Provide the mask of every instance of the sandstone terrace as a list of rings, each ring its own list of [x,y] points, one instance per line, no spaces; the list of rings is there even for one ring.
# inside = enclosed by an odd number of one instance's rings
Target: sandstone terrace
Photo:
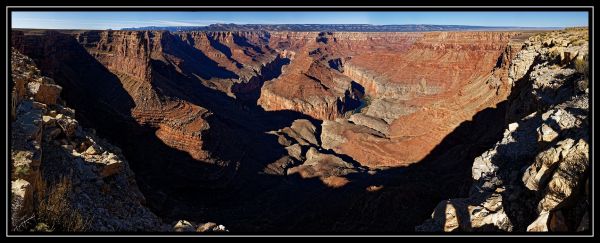
[[[252,192],[261,192],[261,199],[273,202],[279,192],[292,193],[303,186],[283,186],[281,179],[265,179],[254,174],[264,169],[268,174],[285,177],[288,168],[297,168],[303,159],[327,157],[314,152],[315,148],[324,153],[339,157],[356,167],[354,173],[365,173],[359,177],[339,174],[351,183],[344,187],[354,193],[333,193],[325,198],[331,203],[353,195],[359,195],[358,202],[371,197],[358,189],[377,182],[391,185],[377,193],[391,192],[402,201],[410,194],[419,193],[430,204],[447,195],[461,192],[455,189],[445,192],[430,182],[410,187],[400,185],[414,178],[426,178],[454,167],[467,168],[473,157],[498,136],[504,124],[489,128],[485,123],[503,119],[506,107],[501,103],[508,98],[512,87],[508,66],[522,43],[531,32],[332,33],[320,32],[196,32],[186,33],[115,31],[67,31],[53,32],[24,30],[12,33],[13,45],[36,60],[42,71],[55,78],[65,89],[67,102],[71,102],[90,124],[120,143],[128,157],[139,171],[137,178],[149,188],[165,190],[154,194],[156,204],[180,203],[177,210],[165,211],[163,215],[176,215],[185,210],[180,198],[181,191],[197,192],[199,188],[207,188],[191,201],[205,205],[218,204],[232,197],[251,198]],[[277,141],[265,133],[284,129],[300,117],[315,123],[316,143],[303,144],[290,133],[276,132]],[[217,198],[205,199],[213,188],[249,188],[241,185],[250,182],[257,182],[249,191],[232,194],[223,193]],[[230,219],[226,209],[218,210],[213,212],[195,211],[200,215],[206,214],[230,220],[235,227],[241,227],[243,219]],[[276,229],[281,205],[270,203],[274,208],[263,228]],[[413,174],[393,179],[382,175],[369,179],[368,175],[409,173],[402,169],[380,170],[390,167],[403,167],[418,162],[417,166],[407,167]],[[322,211],[300,203],[297,222],[305,222],[315,215],[303,211]],[[302,146],[300,158],[280,159],[293,154],[281,150],[285,146],[293,146],[295,140]],[[370,97],[371,103],[357,114],[349,114],[366,95]],[[147,167],[161,168],[178,178],[169,181]],[[350,230],[362,227],[350,214],[343,220]],[[147,143],[128,144],[124,136],[150,138]],[[368,226],[385,230],[398,226],[382,226],[389,218]],[[72,60],[78,56],[90,63],[87,70]],[[338,185],[340,180],[325,176],[320,180]],[[240,215],[245,204],[234,204],[230,206]],[[358,216],[376,220],[378,210],[371,208],[374,214]],[[463,172],[456,172],[435,179],[439,182]],[[93,94],[94,100],[82,101],[81,94]],[[141,155],[154,146],[160,148],[150,155]],[[400,227],[409,231],[415,220]],[[467,180],[455,180],[446,187],[463,183]],[[116,121],[102,120],[109,113]],[[173,152],[176,159],[161,159]],[[416,218],[423,218],[424,212],[416,212]],[[473,127],[483,132],[470,134]],[[279,165],[283,170],[267,170]],[[153,205],[160,210],[167,210],[161,205]],[[352,208],[352,202],[347,201],[345,206]],[[189,187],[191,181],[200,187]],[[58,49],[66,53],[54,55]],[[437,168],[433,172],[422,168]],[[311,193],[327,189],[313,189]],[[379,199],[378,204],[389,200]]]

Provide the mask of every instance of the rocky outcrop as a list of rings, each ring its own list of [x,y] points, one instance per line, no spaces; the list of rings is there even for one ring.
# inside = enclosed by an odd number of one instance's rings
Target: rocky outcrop
[[[132,31],[87,31],[89,32],[74,33],[75,39],[90,51],[90,54],[100,61],[106,67],[111,71],[126,74],[134,78],[141,80],[149,80],[151,75],[150,64],[151,57],[162,51],[162,41],[169,32],[153,31],[146,31],[142,32]]]
[[[337,97],[325,96],[320,96],[316,95],[305,98],[288,98],[280,96],[269,90],[270,85],[268,84],[262,87],[261,96],[258,103],[267,110],[289,110],[300,111],[305,114],[309,114],[312,118],[327,120],[333,119],[340,116],[338,108],[339,100]],[[301,87],[301,89],[308,90],[312,88],[306,87]]]
[[[571,38],[565,45],[569,47],[580,55],[587,55],[587,42],[573,42],[586,37],[587,31],[558,31],[531,37],[516,56],[509,69],[510,77],[520,89],[514,89],[507,116],[508,123],[502,139],[494,147],[475,159],[472,168],[473,185],[468,198],[452,199],[440,203],[429,220],[416,229],[422,231],[485,231],[489,230],[512,231],[584,231],[589,229],[589,165],[589,96],[587,88],[576,84],[586,81],[586,75],[574,69],[574,57],[565,63],[564,56],[553,55],[547,43],[562,42]]]
[[[371,116],[360,113],[358,114],[354,114],[347,120],[355,124],[367,127],[377,131],[382,134],[386,136],[386,137],[389,136],[389,125],[385,120]]]
[[[278,142],[286,148],[287,154],[276,161],[268,165],[264,171],[269,174],[280,175],[285,175],[290,177],[297,176],[304,179],[316,178],[322,181],[326,185],[332,188],[337,188],[345,185],[351,181],[346,176],[354,173],[365,172],[365,168],[361,167],[345,158],[345,159],[329,150],[321,145],[316,127],[310,120],[300,119],[294,121],[290,127],[286,127],[269,133],[278,136]]]
[[[331,186],[336,187],[342,186],[346,183],[339,183],[343,181],[348,181],[340,177],[348,174],[358,172],[352,164],[351,164],[334,155],[321,153],[313,147],[310,147],[306,153],[306,160],[301,165],[290,168],[287,172],[289,176],[298,173],[303,178],[308,178],[317,177],[321,178],[324,182],[329,184],[335,180],[333,177],[337,177],[339,181]]]
[[[39,35],[27,32],[15,32],[14,45],[19,46],[26,54],[34,56],[45,72],[54,76],[70,91],[66,95],[81,111],[89,116],[105,116],[111,114],[112,124],[130,123],[132,117],[137,125],[154,129],[157,137],[168,146],[186,153],[196,160],[208,161],[208,152],[201,149],[204,145],[203,138],[209,126],[206,120],[211,114],[208,110],[187,100],[181,99],[183,86],[174,85],[187,79],[174,74],[178,72],[190,75],[194,73],[200,76],[213,75],[220,70],[208,70],[200,72],[197,67],[211,60],[193,51],[193,47],[187,46],[179,37],[168,32],[156,31],[62,31],[58,32],[46,31]],[[57,46],[63,46],[64,50],[58,55],[53,54]],[[103,126],[112,126],[105,124],[93,124],[98,127]],[[72,69],[87,71],[73,72]],[[199,55],[197,59],[193,59],[195,54]]]
[[[100,63],[117,76],[125,92],[132,100],[129,110],[138,123],[158,129],[157,136],[167,145],[190,154],[196,160],[209,161],[209,151],[204,149],[206,128],[215,126],[207,123],[208,113],[217,111],[222,104],[206,105],[212,101],[199,90],[205,88],[216,90],[247,104],[257,104],[266,111],[295,111],[320,120],[350,119],[355,125],[370,128],[387,139],[378,144],[383,150],[364,149],[372,138],[367,134],[350,135],[352,130],[336,136],[352,136],[344,143],[333,148],[337,153],[347,154],[363,164],[374,167],[408,165],[424,157],[446,134],[478,111],[493,106],[505,97],[508,86],[495,81],[503,78],[504,74],[490,75],[497,63],[515,33],[505,32],[378,33],[258,32],[184,32],[172,33],[160,31],[62,31],[73,38]],[[35,38],[26,33],[12,41],[17,45],[28,44]],[[109,104],[111,109],[121,106],[107,96],[101,104]],[[406,126],[422,120],[431,120],[434,125],[417,124]],[[332,68],[330,63],[336,60],[344,65]],[[192,116],[196,118],[194,124],[188,124]],[[106,87],[106,90],[118,90],[118,87]],[[91,93],[94,87],[83,87]],[[51,63],[48,56],[42,63]],[[435,133],[426,132],[433,126]],[[188,112],[189,107],[199,111]],[[40,46],[51,46],[47,43]]]
[[[350,80],[336,73],[329,67],[325,64],[318,61],[310,55],[308,49],[315,45],[303,46],[301,50],[291,49],[296,53],[291,61],[291,63],[284,68],[281,76],[265,83],[262,88],[258,101],[258,105],[269,111],[284,110],[293,110],[310,116],[316,119],[325,120],[330,120],[339,117],[347,110],[344,106],[347,96],[345,91],[350,89]]]
[[[512,44],[515,33],[483,33],[474,32],[470,33],[417,33],[408,38],[400,38],[389,44],[376,38],[365,40],[371,44],[359,48],[370,51],[343,53],[343,42],[338,40],[333,46],[338,45],[341,55],[350,56],[344,63],[343,75],[349,77],[364,88],[366,104],[348,118],[352,125],[339,124],[323,128],[322,137],[339,137],[335,143],[324,143],[329,139],[323,138],[324,146],[332,149],[337,153],[349,155],[363,165],[371,167],[392,166],[404,166],[421,160],[453,130],[464,121],[469,119],[481,110],[494,107],[507,97],[510,86],[502,81],[506,76],[503,70],[507,70],[509,66],[510,53],[504,54]],[[377,132],[359,133],[357,127],[366,127]],[[396,46],[406,40],[404,47]],[[460,70],[454,68],[460,66]]]
[[[586,147],[575,139],[558,143],[557,139],[570,137],[556,130],[552,114],[541,115],[552,109],[562,109],[559,116],[581,112],[581,105],[556,108],[572,95],[566,86],[584,92],[587,85],[571,67],[585,53],[574,44],[561,42],[528,45],[521,53],[522,41],[531,33],[486,32],[370,33],[290,32],[208,32],[25,30],[13,32],[13,45],[33,58],[45,74],[54,78],[62,91],[47,81],[39,81],[45,87],[15,78],[11,84],[15,94],[32,95],[33,101],[12,97],[11,121],[32,117],[27,126],[18,131],[24,135],[21,144],[32,151],[14,155],[35,171],[37,159],[43,166],[48,151],[56,151],[53,161],[70,161],[83,171],[91,170],[93,185],[80,187],[93,200],[99,187],[102,193],[121,183],[128,171],[123,155],[127,156],[151,208],[170,222],[184,218],[190,220],[165,226],[170,230],[195,231],[199,228],[194,222],[224,218],[231,229],[242,231],[316,229],[323,225],[338,230],[352,229],[374,231],[401,229],[410,230],[426,216],[439,200],[466,192],[452,188],[464,182],[465,170],[457,171],[494,143],[502,132],[502,121],[520,137],[520,130],[543,120],[535,136],[543,140],[528,148],[537,154],[526,154],[532,163],[527,177],[519,175],[524,194],[537,198],[526,206],[533,213],[543,198],[545,211],[535,215],[502,204],[513,199],[514,187],[493,187],[473,197],[445,200],[434,214],[435,221],[453,213],[457,216],[433,225],[452,230],[524,230],[535,221],[531,229],[564,229],[561,223],[580,216],[581,200],[577,210],[565,210],[558,188],[545,199],[544,194],[562,163],[573,164],[560,156],[586,157],[572,149]],[[486,186],[506,184],[506,177],[491,179],[490,174],[505,175],[506,164],[498,165],[495,156],[506,151],[498,150],[479,159],[476,171],[484,172]],[[35,180],[15,179],[15,197],[22,203],[35,196]],[[122,155],[98,137],[107,137],[124,149]],[[132,226],[121,221],[116,224],[101,222],[107,229]],[[103,216],[114,214],[112,206],[94,212]],[[407,222],[395,223],[397,216],[411,215]],[[77,116],[64,106],[63,99],[77,110]],[[97,127],[98,136],[81,127]],[[580,172],[557,179],[556,186],[568,176],[579,177]],[[577,195],[579,190],[564,190],[565,195]],[[80,199],[84,208],[91,206],[87,199]],[[506,143],[522,142],[513,136]],[[123,194],[110,200],[127,200]],[[465,221],[463,215],[471,215],[474,221]],[[444,158],[460,158],[444,164]],[[216,227],[209,223],[200,231]],[[534,112],[540,115],[521,120]],[[52,99],[59,90],[63,97]]]
[[[295,120],[290,127],[286,127],[278,131],[278,133],[283,135],[282,140],[283,143],[289,145],[296,143],[303,146],[310,146],[308,145],[320,146],[315,135],[316,131],[316,126],[308,120],[304,119],[299,120]],[[291,139],[291,141],[287,140]]]
[[[174,224],[173,228],[172,228],[174,232],[228,232],[228,230],[222,225],[217,225],[217,224],[213,222],[209,222],[200,224],[198,224],[184,220],[179,220]]]
[[[120,149],[97,137],[92,130],[82,128],[74,118],[74,110],[65,107],[60,98],[60,86],[54,85],[51,79],[41,76],[33,61],[13,49],[11,54],[13,82],[23,82],[29,87],[39,87],[24,93],[14,88],[12,95],[18,101],[15,114],[15,119],[12,123],[11,166],[12,195],[11,206],[12,223],[11,230],[24,231],[31,228],[60,231],[152,231],[160,230],[162,225],[159,219],[143,205],[145,200],[134,181],[132,172]],[[40,87],[54,87],[48,89]]]
[[[182,102],[173,106],[170,112],[163,113],[165,116],[161,122],[157,126],[156,136],[169,146],[188,153],[195,159],[200,161],[205,160],[208,158],[207,152],[201,149],[203,145],[202,137],[207,132],[210,127],[205,118],[211,115],[205,108]]]
[[[131,109],[131,114],[138,124],[155,129],[155,136],[169,147],[189,154],[192,159],[209,164],[215,164],[215,160],[223,159],[211,155],[211,146],[206,141],[210,135],[209,128],[222,126],[218,124],[210,124],[207,120],[222,120],[214,117],[215,110],[221,110],[224,102],[222,97],[207,96],[208,89],[217,90],[242,102],[256,102],[263,82],[277,76],[286,62],[286,58],[275,51],[263,46],[267,38],[264,33],[246,32],[197,32],[173,33],[162,31],[75,31],[70,34],[98,61],[119,77],[125,91],[133,100],[135,104]],[[116,104],[108,108],[115,109]]]

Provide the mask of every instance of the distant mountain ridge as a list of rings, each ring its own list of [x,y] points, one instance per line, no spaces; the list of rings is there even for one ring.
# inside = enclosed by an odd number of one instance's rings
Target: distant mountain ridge
[[[300,31],[326,31],[337,32],[341,31],[356,32],[416,32],[439,31],[481,31],[490,30],[494,31],[505,30],[538,30],[561,29],[557,27],[511,27],[509,26],[503,27],[456,25],[383,25],[358,24],[245,24],[241,25],[237,24],[212,24],[207,26],[151,26],[141,27],[123,28],[120,30],[164,30],[173,32],[184,31]]]

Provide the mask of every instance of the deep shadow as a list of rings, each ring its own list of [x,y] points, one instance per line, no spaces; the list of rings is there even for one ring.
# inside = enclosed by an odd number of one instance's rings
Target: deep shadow
[[[260,106],[254,106],[247,110],[240,109],[235,100],[219,92],[204,87],[198,82],[185,81],[181,91],[194,90],[201,95],[189,97],[189,101],[209,109],[215,113],[215,120],[209,120],[214,138],[207,140],[207,147],[215,157],[239,160],[238,167],[234,178],[228,178],[227,186],[199,186],[190,183],[181,187],[173,197],[178,199],[165,206],[171,211],[160,215],[169,220],[185,218],[215,221],[226,225],[234,232],[349,232],[353,231],[374,232],[411,232],[429,216],[438,202],[447,198],[466,197],[471,183],[471,168],[473,159],[489,148],[501,138],[506,110],[506,101],[493,108],[488,108],[476,114],[471,121],[463,122],[421,161],[405,168],[396,168],[379,171],[375,176],[362,172],[349,175],[350,184],[340,188],[329,188],[318,179],[304,179],[297,176],[268,175],[261,172],[266,165],[282,156],[285,152],[275,136],[264,134],[290,125],[293,120],[301,118],[312,120],[316,125],[320,122],[294,111],[264,111]],[[372,185],[383,185],[382,189],[375,192],[367,192],[365,188]],[[351,162],[358,164],[347,156],[339,155]]]
[[[341,58],[333,58],[335,59],[330,59],[328,62],[330,68],[337,70],[341,72],[343,72],[344,68],[343,66],[343,62]]]
[[[352,111],[352,113],[359,113],[362,108],[366,107],[367,103],[365,99],[365,90],[363,86],[354,81],[351,81],[351,88],[345,92],[344,101],[343,105],[338,109],[342,112]]]
[[[235,44],[241,47],[246,47],[250,48],[255,52],[259,54],[264,54],[264,53],[261,49],[261,48],[252,44],[244,37],[236,34],[237,35],[233,35],[233,40]]]
[[[213,38],[211,38],[209,37],[208,39],[211,46],[225,55],[228,59],[233,60],[232,57],[232,53],[230,48],[223,44]]]
[[[306,179],[298,176],[272,175],[264,173],[264,168],[285,154],[285,149],[277,141],[277,137],[266,133],[288,126],[296,119],[309,119],[315,124],[322,122],[295,111],[266,111],[254,103],[245,103],[202,85],[192,74],[208,77],[231,78],[235,76],[214,67],[214,63],[208,62],[200,51],[175,38],[166,45],[165,52],[182,58],[184,65],[181,73],[170,63],[156,60],[152,62],[152,87],[166,97],[177,99],[207,108],[214,114],[206,118],[211,127],[204,138],[203,150],[210,152],[215,161],[195,161],[187,154],[167,146],[155,136],[155,128],[140,126],[124,111],[132,108],[132,99],[120,84],[122,80],[110,75],[108,70],[97,67],[99,73],[89,74],[88,66],[75,63],[83,60],[91,66],[101,65],[70,37],[65,35],[53,41],[48,35],[36,40],[44,43],[39,46],[53,47],[62,40],[68,43],[70,48],[61,48],[64,56],[53,55],[57,51],[32,48],[30,53],[44,72],[64,87],[65,100],[78,111],[78,117],[88,121],[83,125],[96,128],[101,136],[108,138],[122,149],[136,175],[136,179],[151,209],[168,223],[181,219],[202,222],[210,221],[225,225],[232,232],[290,233],[295,232],[413,232],[415,227],[428,218],[439,201],[447,199],[467,196],[471,181],[471,168],[473,160],[501,138],[507,106],[506,101],[479,112],[471,120],[462,123],[442,140],[423,160],[404,168],[393,168],[370,174],[362,171],[347,176],[351,183],[337,188],[330,188],[317,178]],[[105,82],[111,84],[111,92],[95,88]],[[383,186],[378,191],[366,191],[367,186]],[[235,44],[248,46],[247,41],[238,37]],[[116,93],[122,101],[106,101]],[[351,162],[356,163],[351,158],[339,155]],[[91,79],[95,74],[102,78]],[[95,92],[97,96],[86,96]]]
[[[67,101],[67,105],[76,110],[77,118],[85,124],[94,121],[128,121],[131,116],[131,110],[134,106],[133,100],[123,88],[122,83],[117,76],[112,73],[87,52],[77,41],[68,35],[53,31],[48,31],[43,34],[23,35],[22,32],[14,31],[12,40],[15,47],[22,53],[30,57],[34,60],[44,76],[52,77],[63,89],[60,95]],[[110,124],[98,122],[98,126],[110,128]]]
[[[283,68],[290,63],[290,59],[277,55],[273,61],[269,62],[262,66],[259,73],[246,82],[234,83],[231,88],[231,91],[236,95],[236,99],[241,101],[249,107],[253,107],[257,105],[257,102],[260,97],[261,92],[261,88],[265,82],[272,80],[278,77],[282,74]]]
[[[161,40],[161,43],[163,47],[163,53],[169,54],[182,60],[180,67],[182,69],[187,73],[197,75],[204,79],[218,78],[223,79],[231,78],[234,79],[239,78],[237,74],[218,65],[218,63],[209,58],[201,51],[195,48],[182,40],[180,36],[170,34],[169,32],[165,32]]]
[[[214,36],[208,36],[208,39],[211,46],[215,49],[222,53],[231,61],[235,64],[237,68],[242,68],[243,66],[242,64],[237,61],[238,60],[233,59],[231,49],[227,46],[218,41],[219,40],[214,39]]]

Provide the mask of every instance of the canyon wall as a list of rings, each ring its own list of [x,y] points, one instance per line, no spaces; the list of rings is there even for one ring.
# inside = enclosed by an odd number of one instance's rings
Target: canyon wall
[[[498,103],[506,99],[510,88],[508,82],[502,82],[506,75],[502,70],[507,70],[510,56],[503,57],[503,53],[509,49],[510,40],[517,33],[489,32],[466,32],[464,33],[425,33],[410,39],[410,45],[405,48],[398,48],[396,52],[381,48],[374,48],[378,42],[371,42],[372,48],[349,58],[344,65],[343,73],[364,87],[366,96],[370,96],[370,105],[361,109],[360,114],[353,114],[350,119],[355,125],[338,126],[339,121],[325,121],[322,136],[325,148],[329,148],[339,153],[347,154],[362,164],[374,167],[406,165],[423,159],[449,133],[460,124],[486,108],[493,108]],[[383,137],[355,132],[354,126],[366,126],[383,134]],[[342,136],[343,140],[331,139]]]
[[[506,57],[502,57],[515,33],[507,32],[358,33],[296,32],[179,32],[173,34],[159,31],[74,31],[69,33],[103,66],[118,77],[126,93],[134,101],[129,110],[138,123],[157,128],[157,136],[167,144],[188,153],[198,160],[209,160],[210,152],[203,150],[202,130],[211,126],[206,122],[199,121],[210,115],[211,107],[200,101],[201,94],[186,91],[207,88],[219,91],[235,99],[259,106],[267,111],[295,111],[329,123],[339,119],[349,119],[355,126],[365,126],[383,134],[382,138],[353,133],[352,129],[331,131],[325,129],[324,134],[336,132],[345,138],[345,142],[325,140],[324,147],[350,156],[362,164],[374,167],[405,165],[422,159],[447,133],[477,112],[496,104],[507,97],[508,85],[505,81]],[[185,112],[190,112],[196,121],[192,124]],[[34,39],[33,35],[25,35],[25,39]],[[32,41],[14,41],[28,43]]]
[[[192,211],[196,222],[209,217],[226,220],[238,231],[297,229],[313,230],[323,226],[362,230],[363,218],[372,223],[367,230],[391,229],[413,230],[439,201],[454,194],[463,180],[461,168],[471,166],[471,154],[489,147],[508,121],[537,108],[527,92],[518,95],[523,102],[513,101],[525,78],[530,77],[530,65],[539,56],[538,49],[521,48],[529,32],[416,32],[412,33],[244,32],[88,31],[52,31],[24,30],[12,32],[12,46],[34,59],[42,74],[52,77],[62,88],[62,98],[77,110],[78,121],[96,129],[119,145],[131,163],[151,208],[163,217],[174,220]],[[561,43],[561,50],[555,52],[565,60],[581,52]],[[58,93],[59,89],[51,85],[39,87],[47,94]],[[404,224],[394,223],[397,217],[414,216]],[[331,212],[332,218],[316,222],[314,218]],[[37,99],[52,103],[55,98],[38,95]],[[398,206],[388,204],[390,197],[401,202]],[[420,197],[419,206],[408,195]],[[183,228],[194,224],[187,222],[177,222]],[[15,87],[23,87],[23,82],[15,82]],[[363,213],[357,214],[355,208],[363,208]]]
[[[67,46],[76,44],[68,40],[71,35],[99,64],[99,69],[106,67],[115,80],[114,85],[100,84],[110,91],[95,95],[112,109],[131,115],[136,123],[156,129],[156,136],[169,146],[188,153],[196,160],[210,162],[212,157],[205,142],[211,124],[207,120],[228,101],[210,101],[204,90],[208,89],[220,92],[248,107],[258,106],[267,111],[289,111],[301,113],[325,122],[322,134],[323,148],[347,155],[362,164],[372,167],[401,166],[416,162],[425,157],[449,132],[481,110],[492,108],[507,97],[510,84],[507,80],[508,65],[513,53],[511,39],[519,34],[511,32],[431,32],[427,33],[289,32],[171,32],[161,31],[65,31],[42,34],[15,32],[12,44],[30,53],[53,53],[42,48],[54,48],[60,42]],[[59,72],[70,79],[85,78],[68,70],[61,70],[53,59],[65,60],[76,56],[54,57],[46,56],[39,57],[43,71]],[[128,105],[120,105],[105,93],[121,90],[117,97],[129,98]],[[88,84],[72,84],[91,93],[98,87]],[[235,115],[217,113],[217,120],[231,120]],[[356,133],[362,126],[374,131],[367,133]],[[350,124],[340,125],[339,119],[347,120]],[[81,49],[76,57],[85,56]]]
[[[93,231],[159,231],[165,229],[160,219],[144,206],[145,199],[134,180],[134,175],[120,149],[97,136],[94,130],[81,127],[74,117],[76,111],[66,106],[60,97],[61,87],[55,84],[52,79],[42,76],[32,60],[13,49],[11,53],[11,76],[15,86],[11,94],[15,102],[11,109],[15,114],[11,121],[12,136],[11,143],[11,215],[11,231],[24,231],[30,229],[37,231]]]
[[[428,220],[415,229],[419,231],[464,231],[563,232],[590,231],[590,163],[589,156],[590,136],[588,72],[587,66],[588,46],[587,38],[588,32],[584,28],[540,34],[529,38],[515,56],[509,67],[509,77],[516,87],[508,101],[505,129],[500,141],[475,159],[472,166],[472,184],[468,197],[448,199],[439,203]]]
[[[203,130],[208,128],[203,118],[209,115],[206,109],[184,100],[177,99],[183,87],[173,86],[174,79],[165,84],[159,81],[171,78],[179,67],[177,62],[178,58],[168,54],[172,52],[183,52],[179,47],[178,38],[166,32],[92,31],[77,31],[64,33],[52,32],[41,35],[16,33],[15,42],[27,43],[20,48],[26,55],[32,55],[48,75],[57,76],[72,93],[66,95],[74,96],[70,99],[80,104],[88,104],[80,107],[84,112],[95,108],[103,110],[108,114],[116,113],[122,116],[121,120],[128,120],[131,116],[139,125],[155,128],[156,134],[163,142],[188,153],[195,159],[202,160],[207,158],[207,154],[201,150],[202,142],[201,134]],[[61,44],[66,46],[62,55],[55,56],[51,50],[38,50],[42,48],[55,48]],[[90,94],[95,98],[84,101],[82,94]],[[91,66],[85,72],[81,72],[85,65]]]

